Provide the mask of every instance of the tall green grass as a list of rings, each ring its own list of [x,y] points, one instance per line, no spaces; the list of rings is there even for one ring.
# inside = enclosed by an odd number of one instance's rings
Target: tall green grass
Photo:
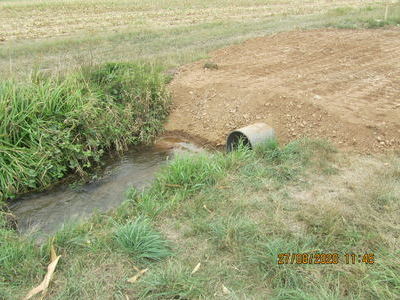
[[[130,144],[136,144],[150,141],[162,128],[162,122],[168,113],[169,97],[165,87],[165,79],[160,68],[148,65],[124,64],[113,64],[109,63],[102,66],[83,68],[78,72],[62,78],[50,78],[39,74],[31,77],[29,82],[17,83],[9,80],[0,84],[0,200],[9,198],[32,189],[39,189],[48,185],[61,178],[71,171],[81,175],[95,163],[99,161],[104,152],[110,149],[123,150]]]

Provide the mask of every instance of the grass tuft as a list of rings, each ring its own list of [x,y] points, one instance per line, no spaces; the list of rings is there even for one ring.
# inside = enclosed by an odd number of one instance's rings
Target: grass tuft
[[[118,244],[124,252],[128,253],[133,258],[138,261],[142,262],[145,260],[153,260],[157,261],[169,256],[172,254],[167,242],[161,235],[161,234],[154,230],[147,219],[139,216],[134,222],[130,222],[117,228],[115,232],[115,237]]]
[[[203,66],[203,68],[213,70],[218,70],[219,68],[217,64],[212,62],[206,62]]]

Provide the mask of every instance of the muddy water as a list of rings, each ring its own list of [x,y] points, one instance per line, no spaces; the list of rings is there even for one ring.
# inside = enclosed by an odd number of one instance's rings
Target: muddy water
[[[70,185],[62,185],[46,192],[33,194],[20,198],[10,207],[18,219],[18,227],[21,233],[32,233],[38,236],[53,233],[61,228],[64,224],[87,218],[96,212],[105,212],[120,205],[126,198],[126,192],[132,187],[142,189],[151,183],[160,167],[176,154],[184,151],[199,152],[200,148],[189,142],[181,139],[166,137],[157,141],[153,146],[130,150],[121,156],[108,157],[105,161],[105,166],[100,179],[86,184],[74,186]]]

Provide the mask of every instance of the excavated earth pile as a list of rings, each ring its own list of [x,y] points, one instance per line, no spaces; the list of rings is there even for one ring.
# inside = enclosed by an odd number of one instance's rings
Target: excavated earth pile
[[[373,30],[321,30],[288,32],[249,40],[243,43],[212,52],[209,59],[186,65],[179,69],[170,86],[175,105],[166,125],[167,131],[195,137],[214,145],[223,145],[227,134],[230,130],[255,122],[266,122],[276,129],[279,140],[284,143],[299,137],[307,137],[328,139],[340,148],[362,152],[378,152],[386,150],[400,149],[400,28]],[[213,68],[205,68],[205,62],[213,62]]]

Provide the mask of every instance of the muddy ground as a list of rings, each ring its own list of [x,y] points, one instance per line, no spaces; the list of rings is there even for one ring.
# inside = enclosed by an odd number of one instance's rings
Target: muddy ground
[[[374,30],[321,30],[288,32],[249,40],[244,43],[212,52],[209,59],[186,65],[180,68],[170,86],[175,105],[166,126],[167,131],[192,136],[214,145],[224,145],[227,133],[233,129],[257,122],[266,122],[276,129],[279,140],[284,143],[299,137],[307,137],[328,139],[340,148],[360,152],[376,152],[386,150],[400,149],[400,28]],[[218,69],[208,69],[203,66],[209,61],[217,64]]]

